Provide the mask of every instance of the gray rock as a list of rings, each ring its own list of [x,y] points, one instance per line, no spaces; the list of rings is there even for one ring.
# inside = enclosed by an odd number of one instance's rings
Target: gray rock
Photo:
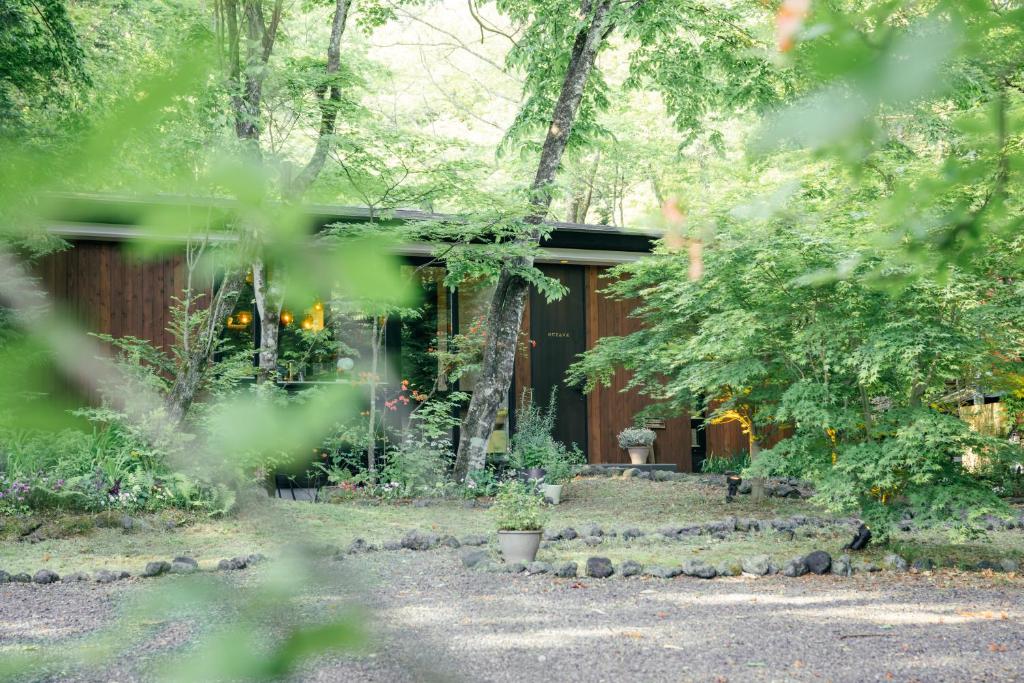
[[[604,540],[599,536],[589,536],[584,539],[584,543],[589,546],[593,547],[601,544]]]
[[[1020,567],[1019,563],[1015,560],[1010,558],[1005,558],[1000,561],[1000,566],[1003,571],[1009,573],[1014,573],[1019,571]]]
[[[595,523],[591,523],[583,526],[579,534],[585,537],[593,537],[595,536],[600,537],[604,535],[604,531],[601,526]]]
[[[849,555],[843,555],[832,560],[831,573],[840,576],[848,577],[853,575],[853,569]]]
[[[889,568],[899,571],[908,571],[908,564],[906,560],[897,554],[889,554],[884,558],[883,563]]]
[[[506,573],[521,573],[526,571],[526,564],[522,562],[518,562],[514,563],[507,563],[503,565]]]
[[[465,549],[460,554],[460,559],[464,567],[472,569],[489,558],[487,550],[477,549]]]
[[[738,493],[743,494],[750,494],[752,489],[752,484],[748,481],[742,481],[738,489]]]
[[[800,493],[797,487],[787,484],[781,484],[769,490],[769,495],[784,498],[796,498],[800,497]]]
[[[682,572],[681,568],[677,567],[670,568],[662,566],[647,566],[644,571],[644,575],[664,579],[670,579],[680,575]]]
[[[0,570],[0,584],[2,584],[10,582],[12,577],[7,571]]]
[[[571,562],[564,562],[557,567],[554,572],[555,576],[561,578],[575,578],[577,575],[577,563],[569,561]]]
[[[706,579],[713,579],[717,574],[717,570],[712,566],[700,560],[689,560],[684,562],[681,569],[683,574],[689,576]]]
[[[771,560],[769,556],[763,554],[745,558],[741,561],[741,565],[743,573],[751,574],[757,576],[763,576],[769,574],[771,567]]]
[[[89,576],[84,572],[75,572],[61,578],[62,582],[67,583],[87,581],[89,580]]]
[[[668,481],[672,479],[671,473],[663,470],[654,470],[652,473],[652,478],[654,481],[661,482]]]
[[[469,535],[462,538],[461,542],[463,546],[482,546],[488,543],[487,537],[483,535]]]
[[[469,500],[464,503],[463,506],[464,509],[474,509],[478,506],[477,505],[475,500]]]
[[[60,580],[60,576],[51,570],[47,569],[41,569],[33,575],[32,580],[34,583],[41,584],[48,584],[56,582]]]
[[[417,508],[425,508],[431,506],[433,503],[433,501],[426,499],[417,499],[413,501],[413,506]]]
[[[935,565],[934,561],[929,558],[916,558],[911,566],[915,570],[921,572],[934,571]]]
[[[626,468],[622,473],[622,478],[632,478],[638,475],[642,471],[637,468]]]
[[[867,573],[872,573],[880,571],[881,569],[879,566],[871,562],[859,562],[854,564],[854,570]]]
[[[382,549],[385,551],[396,551],[402,549],[402,545],[401,541],[391,540],[393,541],[387,541],[382,544]]]
[[[376,550],[376,546],[372,545],[361,538],[357,538],[350,544],[346,550],[346,553],[350,555],[357,554],[361,554],[374,551]]]
[[[635,527],[631,527],[622,531],[622,538],[625,540],[629,540],[642,537],[645,535],[645,532]]]
[[[169,571],[171,566],[167,561],[154,561],[146,564],[142,574],[143,577],[153,577],[161,575]]]
[[[441,540],[441,545],[449,548],[456,549],[460,548],[461,544],[458,539],[450,535],[446,535]]]
[[[32,583],[32,577],[26,573],[22,572],[16,574],[11,577],[10,581],[20,583]]]
[[[544,530],[541,538],[545,541],[557,541],[562,539],[561,533],[553,530]]]
[[[190,557],[186,556],[178,556],[173,559],[171,563],[179,563],[191,565],[194,569],[198,569],[198,562],[194,559]]]
[[[716,568],[717,576],[738,576],[742,573],[742,569],[738,564],[726,562],[722,562]]]
[[[440,537],[436,534],[414,530],[410,530],[401,541],[403,547],[411,550],[422,551],[429,550],[437,546],[440,542]]]
[[[1001,565],[995,562],[988,560],[982,560],[975,565],[975,569],[979,571],[989,570],[996,571],[1001,571]]]
[[[805,575],[808,571],[807,565],[803,557],[798,557],[790,560],[782,567],[782,575],[789,577],[797,577]]]
[[[731,520],[711,522],[704,524],[701,529],[704,534],[712,535],[716,535],[720,534],[725,535],[735,530],[735,519],[729,519]]]
[[[579,535],[574,528],[569,527],[569,528],[562,529],[559,533],[562,539],[567,540],[572,540],[576,539]]]
[[[191,562],[183,561],[192,558],[175,558],[170,564],[170,573],[183,574],[193,573],[198,571],[198,565],[193,559]]]
[[[553,566],[549,563],[540,561],[536,561],[529,564],[526,570],[529,575],[544,574],[552,573],[554,570]]]
[[[831,568],[832,560],[831,555],[823,550],[814,551],[803,558],[808,571],[818,575],[823,575],[829,572]]]
[[[611,560],[605,557],[591,557],[587,559],[586,568],[586,575],[595,578],[607,578],[611,576],[615,573]]]
[[[624,577],[636,576],[641,574],[643,571],[643,566],[638,562],[634,560],[626,560],[619,566],[619,574]]]
[[[222,559],[218,564],[218,569],[223,570],[238,570],[245,569],[248,565],[248,559],[245,557],[236,557],[228,559]]]
[[[119,578],[119,573],[107,570],[99,570],[94,574],[94,579],[97,583],[106,584],[116,582]]]

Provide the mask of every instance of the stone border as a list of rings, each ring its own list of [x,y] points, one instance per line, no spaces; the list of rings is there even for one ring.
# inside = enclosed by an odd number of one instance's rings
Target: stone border
[[[762,576],[778,574],[793,577],[809,574],[851,576],[856,572],[876,572],[883,568],[868,562],[854,563],[848,554],[834,559],[826,552],[819,550],[791,559],[780,568],[765,554],[719,563],[716,567],[695,557],[674,568],[657,565],[645,566],[634,560],[624,560],[617,569],[608,558],[595,556],[587,559],[584,576],[594,578],[645,576],[668,579],[683,575],[706,579],[725,576]],[[462,549],[460,560],[465,568],[501,573],[546,574],[561,578],[573,578],[579,576],[576,562],[561,562],[557,567],[547,562],[519,563],[508,564],[494,559],[489,551],[481,547],[490,544],[490,536],[478,534],[458,538],[414,529],[407,532],[402,539],[384,542],[380,547],[358,537],[344,549],[334,545],[306,545],[303,549],[315,555],[341,561],[349,556],[380,551],[389,552],[404,550],[425,551],[441,548]],[[774,530],[793,534],[799,528],[855,527],[860,523],[854,519],[830,519],[796,515],[791,517],[760,520],[731,517],[725,520],[685,526],[666,526],[654,532],[646,532],[632,526],[619,532],[612,530],[607,532],[597,523],[582,525],[582,534],[573,528],[544,532],[544,543],[581,540],[589,545],[600,545],[605,537],[620,537],[625,541],[650,535],[657,535],[678,541],[700,535],[726,538],[730,533]],[[44,567],[32,575],[25,573],[12,575],[0,569],[0,584],[11,582],[46,584],[91,580],[88,574],[79,571],[63,577]],[[149,562],[139,576],[154,577],[166,574],[188,574],[200,571],[196,559],[182,556],[169,561]],[[912,565],[899,555],[889,554],[883,561],[884,567],[897,571],[925,572],[937,568],[932,559],[918,558]],[[266,560],[265,555],[255,554],[219,560],[215,572],[240,570]],[[981,561],[974,568],[979,571],[987,570],[1014,573],[1020,571],[1020,562],[1011,558],[1005,558],[997,562]],[[96,583],[107,583],[131,577],[128,571],[98,570],[92,577]],[[1024,529],[1024,521],[1018,527]]]
[[[44,568],[31,575],[25,572],[12,575],[0,569],[0,584],[9,583],[31,583],[46,585],[62,582],[66,583],[90,581],[89,573],[83,572],[75,572],[62,577],[50,569]],[[191,574],[201,571],[196,560],[186,556],[179,556],[170,561],[155,561],[147,563],[144,569],[137,575],[141,578],[149,578],[169,574]],[[254,553],[249,555],[220,560],[215,571],[227,571],[244,569],[266,560],[265,556],[259,553]],[[91,579],[97,583],[105,584],[133,577],[130,572],[123,570],[113,570],[101,569],[94,573]]]
[[[727,561],[714,566],[699,559],[692,559],[673,567],[658,565],[645,566],[636,560],[627,559],[616,567],[609,558],[595,556],[587,559],[582,577],[604,579],[617,574],[622,577],[642,576],[663,579],[670,579],[680,576],[708,579],[739,576],[758,577],[780,574],[784,576],[794,578],[810,574],[850,577],[857,573],[874,573],[886,568],[898,572],[920,573],[935,570],[935,563],[929,559],[917,559],[911,566],[900,555],[890,554],[883,561],[884,567],[867,562],[855,562],[846,554],[833,559],[827,551],[818,550],[805,555],[792,558],[781,567],[777,566],[768,555],[755,555],[736,561]],[[492,573],[540,575],[545,574],[560,578],[580,578],[577,563],[571,561],[553,565],[547,562],[517,563],[508,564],[492,560],[489,552],[482,549],[470,549],[459,554],[464,568]],[[998,564],[986,561],[979,563],[977,569],[1015,573],[1020,571],[1020,564],[1015,560],[1006,557]]]
[[[699,483],[722,488],[722,495],[725,496],[726,486],[725,474],[674,472],[663,470],[654,470],[648,471],[632,467],[611,467],[593,464],[583,466],[579,473],[582,477],[631,478],[656,482],[681,481],[697,478]],[[814,495],[814,489],[810,483],[794,478],[770,478],[766,480],[765,493],[770,497],[805,499]],[[744,495],[751,493],[751,483],[745,480],[739,487],[739,493]]]

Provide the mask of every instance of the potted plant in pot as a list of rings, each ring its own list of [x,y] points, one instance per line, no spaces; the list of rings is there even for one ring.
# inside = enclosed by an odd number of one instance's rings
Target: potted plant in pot
[[[656,434],[653,430],[643,427],[627,427],[618,434],[618,441],[620,446],[628,451],[631,463],[634,464],[644,464],[648,459],[651,447],[656,438]]]
[[[544,464],[545,476],[539,488],[544,499],[551,504],[559,504],[564,483],[572,477],[573,469],[567,460],[559,453],[553,453]]]
[[[586,459],[574,443],[570,452],[562,444],[556,443],[554,448],[549,453],[542,464],[546,472],[543,482],[540,486],[540,490],[545,500],[553,504],[559,504],[563,485],[574,476],[577,466]]]
[[[544,518],[544,512],[542,502],[533,485],[516,480],[512,480],[502,485],[495,498],[492,510],[497,525],[499,546],[505,561],[510,563],[521,562],[528,563],[534,561],[540,544]]]

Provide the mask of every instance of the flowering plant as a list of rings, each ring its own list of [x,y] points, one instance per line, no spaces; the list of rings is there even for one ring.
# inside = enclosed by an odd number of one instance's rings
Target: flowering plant
[[[642,447],[648,447],[652,445],[656,438],[656,434],[653,430],[642,427],[627,427],[618,434],[618,442],[621,448]]]

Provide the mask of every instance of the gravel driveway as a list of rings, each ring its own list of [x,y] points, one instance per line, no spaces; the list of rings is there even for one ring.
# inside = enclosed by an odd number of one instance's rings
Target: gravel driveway
[[[324,565],[322,572],[336,574],[345,589],[306,596],[311,615],[345,595],[346,576],[376,576],[375,588],[360,592],[360,599],[376,617],[374,654],[357,658],[324,658],[307,666],[297,679],[317,681],[783,681],[1024,681],[1024,582],[999,576],[869,574],[848,579],[825,577],[702,580],[682,577],[669,581],[650,579],[569,580],[481,573],[462,570],[455,553],[402,551]],[[44,586],[6,584],[0,588],[0,646],[27,644],[48,647],[110,623],[123,596],[172,578],[143,582],[135,580],[104,586],[90,583]],[[169,624],[152,642],[96,672],[54,675],[44,680],[151,680],[146,668],[150,654],[187,643],[195,629],[183,624]],[[232,581],[252,581],[251,572],[239,572]]]

